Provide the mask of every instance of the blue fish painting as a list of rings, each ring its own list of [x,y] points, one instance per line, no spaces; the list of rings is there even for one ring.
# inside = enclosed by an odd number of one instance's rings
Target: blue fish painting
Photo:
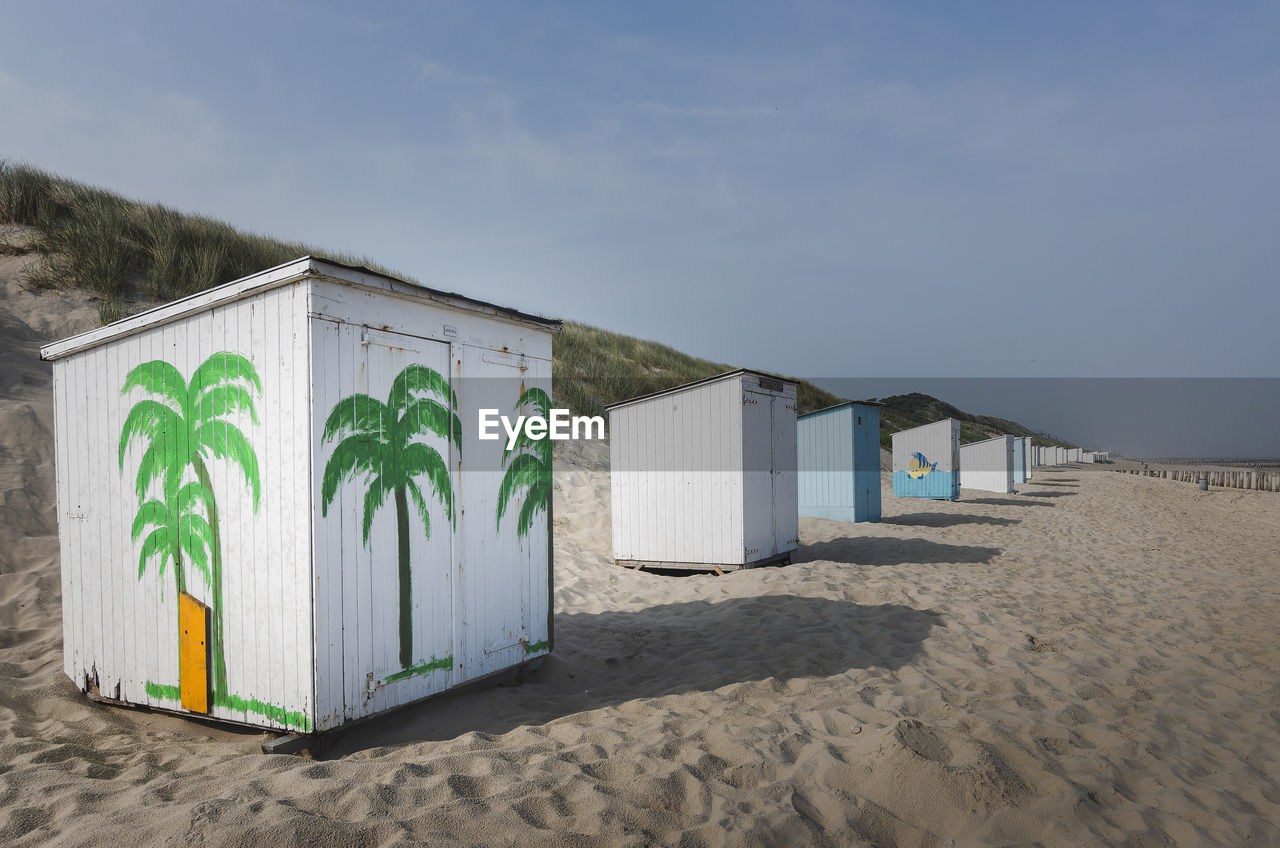
[[[918,479],[926,476],[932,471],[936,469],[937,462],[930,463],[926,457],[920,452],[914,452],[909,465],[908,475],[913,479]]]

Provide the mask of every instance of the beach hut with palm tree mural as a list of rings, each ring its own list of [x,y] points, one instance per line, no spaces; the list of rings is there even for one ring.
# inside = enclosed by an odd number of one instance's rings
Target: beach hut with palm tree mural
[[[549,412],[552,338],[560,323],[347,265],[306,257],[46,346],[41,355],[53,362],[58,508],[62,571],[65,673],[94,698],[281,730],[321,733],[484,677],[538,661],[551,650],[551,454],[549,441],[480,438],[480,409],[515,417]]]

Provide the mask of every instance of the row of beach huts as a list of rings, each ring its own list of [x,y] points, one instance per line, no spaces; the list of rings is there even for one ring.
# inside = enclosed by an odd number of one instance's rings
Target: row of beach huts
[[[485,437],[481,412],[548,416],[551,404],[552,339],[560,323],[362,269],[307,257],[48,345],[41,355],[53,363],[58,514],[61,558],[65,674],[91,698],[314,736],[492,675],[537,665],[554,644],[552,445],[527,431],[512,440]],[[856,401],[797,416],[797,383],[745,369],[609,406],[613,554],[621,565],[725,571],[788,559],[798,544],[800,515],[855,522],[881,518],[880,406]],[[1006,435],[962,447],[957,422],[948,419],[893,435],[893,495],[954,500],[962,487],[1012,493],[1037,467],[1084,461],[1088,455]]]
[[[873,522],[881,519],[880,404],[869,401],[844,403],[798,416],[796,383],[759,372],[740,370],[610,405],[609,416],[613,554],[618,565],[675,570],[731,570],[788,561],[798,544],[798,518],[813,517],[848,522]],[[1072,448],[1034,445],[1030,438],[1005,434],[962,446],[960,422],[950,418],[892,434],[892,492],[895,497],[958,500],[961,488],[1008,494],[1030,479],[1036,467],[1100,461],[1099,455]]]

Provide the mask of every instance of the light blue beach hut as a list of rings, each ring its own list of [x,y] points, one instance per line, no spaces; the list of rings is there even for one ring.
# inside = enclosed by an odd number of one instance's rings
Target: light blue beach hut
[[[1013,441],[1013,478],[1015,484],[1025,483],[1027,479],[1026,444],[1027,439],[1015,437]]]
[[[825,518],[848,522],[875,522],[881,519],[880,454],[880,405],[873,402],[848,402],[800,416],[797,425],[799,481],[799,512],[801,516]]]

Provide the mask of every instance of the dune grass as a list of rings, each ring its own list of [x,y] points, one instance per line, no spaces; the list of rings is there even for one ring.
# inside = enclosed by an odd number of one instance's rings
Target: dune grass
[[[1036,445],[1075,446],[1051,436],[1033,431],[1019,423],[996,417],[975,415],[963,411],[952,405],[932,396],[920,392],[881,398],[881,444],[887,449],[891,447],[891,436],[894,432],[952,417],[961,423],[961,443],[966,444],[1008,434],[1020,437],[1031,437]]]
[[[415,280],[360,257],[242,231],[220,221],[126,198],[114,192],[70,180],[28,165],[0,160],[0,224],[23,225],[37,233],[31,246],[44,260],[31,265],[24,283],[34,288],[84,288],[99,295],[99,316],[104,324],[122,317],[126,299],[173,300],[305,256],[323,257],[347,264],[360,265],[406,280]],[[608,404],[723,373],[735,366],[690,356],[668,346],[569,321],[554,344],[553,391],[558,403],[576,414],[601,415]],[[880,439],[887,448],[891,432],[948,417],[961,419],[963,441],[972,441],[1004,433],[1034,436],[1039,444],[1067,444],[1036,434],[1013,422],[965,413],[931,396],[915,394],[885,399]],[[841,398],[806,382],[799,382],[798,406],[801,414],[841,402]]]
[[[170,301],[306,255],[323,255],[341,262],[378,267],[364,258],[318,250],[298,242],[289,242],[238,230],[218,220],[128,199],[114,192],[69,180],[30,166],[0,161],[0,224],[18,224],[35,228],[37,235],[33,248],[45,258],[28,273],[25,283],[34,288],[84,288],[99,294],[104,323],[119,317],[121,301],[129,295]]]
[[[735,366],[690,356],[663,344],[639,339],[567,320],[554,345],[553,386],[557,400],[580,414],[602,415],[605,405],[734,370]],[[840,398],[809,383],[800,381],[798,392],[798,400],[801,413],[842,402]]]

